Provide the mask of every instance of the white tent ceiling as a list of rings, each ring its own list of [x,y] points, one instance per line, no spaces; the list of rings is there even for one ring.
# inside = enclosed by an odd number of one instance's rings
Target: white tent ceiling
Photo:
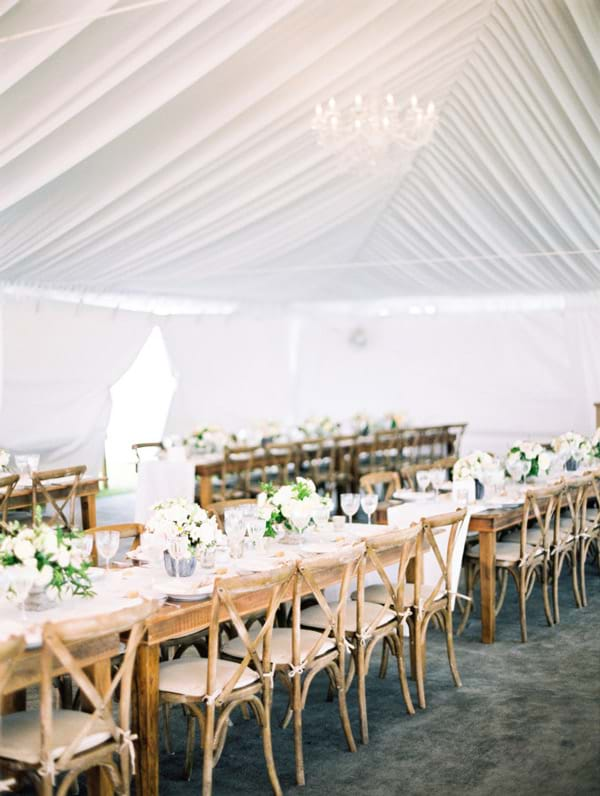
[[[0,138],[0,282],[37,288],[252,301],[363,299],[389,296],[580,292],[600,288],[600,2],[593,0],[166,0],[95,20],[98,14],[136,4],[133,0],[0,0],[0,96],[2,119]],[[393,181],[342,175],[314,141],[308,129],[313,105],[333,93],[345,100],[372,86],[437,102],[441,123],[432,143],[419,153],[409,173]],[[75,19],[69,24],[22,37],[17,34]]]

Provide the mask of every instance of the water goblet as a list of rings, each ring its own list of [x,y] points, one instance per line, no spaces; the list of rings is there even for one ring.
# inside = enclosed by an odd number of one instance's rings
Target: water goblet
[[[94,536],[91,534],[86,534],[74,541],[73,545],[79,552],[81,556],[85,561],[89,560],[92,554],[94,543]]]
[[[378,503],[378,495],[375,493],[364,493],[361,498],[361,506],[363,510],[367,515],[368,519],[368,523],[370,526],[372,519],[372,514],[376,511]]]
[[[254,548],[255,552],[262,552],[264,545],[264,538],[266,527],[266,521],[258,519],[253,519],[248,523],[246,527],[249,538]]]
[[[104,558],[107,571],[110,566],[110,561],[115,555],[117,553],[120,541],[120,535],[118,531],[96,531],[95,534],[96,548],[98,552],[98,556]]]
[[[326,505],[322,505],[313,510],[312,518],[317,530],[322,533],[326,533],[328,524],[330,512],[330,507]]]
[[[424,470],[420,470],[416,472],[416,479],[419,491],[425,492],[431,483],[431,478],[430,471]]]
[[[16,602],[19,607],[22,621],[27,621],[27,616],[25,608],[25,603],[34,583],[35,571],[30,568],[22,566],[14,566],[10,568],[10,588]]]
[[[246,528],[240,512],[233,509],[229,509],[225,511],[225,532],[229,551],[231,558],[238,559],[242,557],[243,553],[243,542],[246,532]]]
[[[442,468],[432,468],[430,472],[431,483],[434,489],[435,496],[436,500],[439,496],[439,492],[440,488],[446,480],[446,471]]]
[[[189,546],[187,538],[185,536],[177,535],[172,535],[169,540],[168,549],[170,556],[175,560],[175,575],[178,579],[180,576],[180,562],[189,556]]]
[[[343,512],[348,518],[348,522],[352,523],[352,518],[357,512],[360,506],[360,495],[355,493],[342,493],[340,497],[340,504]]]

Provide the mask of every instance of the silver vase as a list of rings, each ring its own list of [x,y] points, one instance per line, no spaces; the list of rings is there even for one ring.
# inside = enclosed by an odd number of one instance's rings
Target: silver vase
[[[190,577],[195,571],[197,562],[195,557],[193,557],[177,560],[173,558],[169,552],[166,549],[163,553],[164,566],[168,575],[172,577]]]

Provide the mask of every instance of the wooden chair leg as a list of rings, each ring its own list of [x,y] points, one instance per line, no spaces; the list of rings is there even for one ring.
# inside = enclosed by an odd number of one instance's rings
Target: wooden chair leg
[[[544,563],[542,567],[541,582],[542,592],[545,614],[548,625],[553,626],[554,622],[550,604],[548,578],[548,566]]]
[[[576,607],[579,608],[583,607],[583,604],[579,586],[578,557],[578,549],[579,545],[577,541],[571,550],[569,555],[572,565],[571,569],[572,579],[572,586]]]
[[[553,620],[555,624],[560,624],[559,601],[558,589],[560,573],[560,553],[555,551],[552,557],[553,577],[552,589],[553,601],[553,609],[554,615]]]
[[[171,705],[167,703],[163,703],[161,711],[162,713],[164,733],[165,749],[168,755],[173,755],[172,742],[172,738],[170,728],[170,715]]]
[[[195,734],[196,718],[192,715],[188,713],[187,717],[186,738],[186,748],[184,768],[184,776],[187,781],[191,780],[193,765],[195,738]]]
[[[581,601],[583,607],[587,607],[588,604],[587,599],[586,576],[585,571],[585,565],[588,552],[590,545],[589,541],[586,539],[582,539],[579,548],[578,564],[579,568],[579,577]]]
[[[386,642],[385,638],[382,649],[380,666],[379,673],[379,679],[385,679],[387,671],[389,652],[388,644]]]
[[[522,643],[527,643],[526,602],[526,594],[527,586],[525,574],[526,574],[524,566],[520,571],[519,576],[519,586],[518,590],[521,633],[521,639]]]
[[[276,770],[272,747],[271,722],[271,706],[269,696],[265,694],[265,699],[263,704],[264,714],[262,725],[262,729],[263,749],[270,783],[275,796],[282,796],[282,791]]]
[[[214,764],[214,759],[213,755],[214,743],[215,717],[215,705],[207,702],[205,710],[204,736],[203,741],[204,748],[203,751],[203,769],[202,796],[211,796],[212,792],[212,784]]]
[[[365,651],[365,646],[360,644],[359,639],[354,639],[356,664],[358,701],[360,726],[361,743],[368,744],[369,740],[367,710],[366,693]]]
[[[346,694],[344,678],[344,674],[339,666],[335,664],[335,670],[337,682],[338,702],[339,712],[342,726],[346,739],[348,747],[351,752],[356,752],[356,745],[353,736],[347,708]]]
[[[446,642],[448,659],[453,680],[456,687],[461,687],[462,684],[458,670],[455,654],[453,638],[453,613],[449,605],[445,612],[445,618]]]
[[[303,756],[302,727],[302,709],[301,686],[301,678],[299,674],[293,678],[292,685],[292,702],[295,756],[296,778],[297,785],[305,785],[305,778]]]
[[[401,624],[395,636],[397,665],[402,694],[409,715],[414,715],[415,711],[408,684],[406,669],[404,658],[404,646],[403,642],[404,638],[402,634],[404,626]]]
[[[425,651],[422,637],[423,633],[421,620],[416,619],[414,623],[414,648],[415,670],[413,674],[416,680],[418,703],[420,708],[425,709],[426,705],[424,682],[424,659]]]

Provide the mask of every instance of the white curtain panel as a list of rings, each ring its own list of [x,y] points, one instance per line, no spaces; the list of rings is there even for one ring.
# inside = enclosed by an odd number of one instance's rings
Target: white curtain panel
[[[600,27],[597,0],[205,0],[176,0],[93,22],[93,17],[114,4],[108,0],[54,0],[50,3],[19,2],[0,15],[0,38],[76,17],[79,23],[6,42],[0,48],[0,88],[5,109],[0,157],[0,233],[4,246],[0,278],[19,285],[248,301],[282,301],[440,294],[583,291],[600,287],[598,203],[600,148],[598,92]],[[406,98],[415,93],[440,108],[440,125],[430,146],[419,152],[408,175],[385,174],[365,179],[339,172],[332,158],[316,144],[309,128],[315,103],[335,94],[342,106],[372,87]]]
[[[4,363],[3,376],[4,398],[0,412],[0,446],[14,453],[40,453],[42,468],[85,463],[91,476],[100,472],[104,451],[105,435],[111,408],[110,388],[132,363],[152,328],[146,315],[94,308],[68,303],[12,301],[3,305],[4,335]]]
[[[290,369],[293,358],[288,324],[285,318],[256,318],[245,316],[204,316],[200,318],[172,317],[160,324],[177,384],[167,424],[167,432],[184,435],[188,434],[195,428],[211,425],[220,425],[229,430],[233,430],[271,419],[289,420],[291,397]]]

